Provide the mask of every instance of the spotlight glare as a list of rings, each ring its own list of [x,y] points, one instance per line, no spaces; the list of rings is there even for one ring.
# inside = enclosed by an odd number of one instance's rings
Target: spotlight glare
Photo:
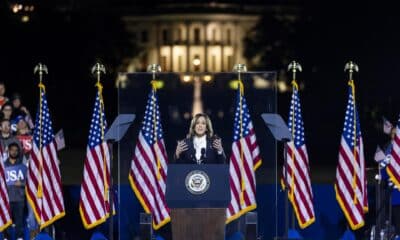
[[[21,21],[25,23],[29,22],[30,19],[29,16],[25,15],[21,17]]]
[[[204,77],[204,81],[207,82],[211,81],[212,80],[212,76],[210,75],[205,75]]]
[[[191,76],[189,75],[184,75],[183,77],[183,81],[187,83],[188,82],[190,82],[191,78]]]
[[[17,13],[19,11],[18,6],[19,5],[14,5],[12,8],[12,12],[15,13]]]

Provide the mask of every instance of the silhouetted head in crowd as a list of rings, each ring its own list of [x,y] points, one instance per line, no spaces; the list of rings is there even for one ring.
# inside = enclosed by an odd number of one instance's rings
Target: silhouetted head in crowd
[[[20,94],[16,93],[14,93],[10,101],[13,108],[13,114],[11,118],[13,119],[21,115],[25,117],[26,116],[30,116],[30,114],[26,107],[22,104],[22,99]]]
[[[20,94],[16,93],[14,93],[11,99],[13,107],[16,109],[18,109],[22,106],[21,99],[21,98]]]
[[[16,164],[20,157],[20,148],[18,144],[16,143],[11,143],[8,145],[9,161],[12,164]]]
[[[1,120],[0,128],[1,136],[1,137],[6,138],[8,138],[11,134],[11,125],[9,120],[8,119],[5,119]]]
[[[6,90],[4,82],[0,82],[0,97],[5,97],[5,92]]]
[[[9,103],[7,103],[2,106],[3,119],[7,119],[10,120],[13,113],[13,108],[11,104]]]
[[[14,119],[16,126],[16,134],[19,135],[23,135],[30,134],[30,129],[27,123],[23,117],[23,116],[19,115],[21,116],[17,116],[15,120]]]

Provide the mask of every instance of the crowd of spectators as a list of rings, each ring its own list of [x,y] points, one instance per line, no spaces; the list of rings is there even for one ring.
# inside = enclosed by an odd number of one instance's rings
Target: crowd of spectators
[[[27,108],[23,104],[21,94],[14,93],[9,99],[6,94],[6,87],[4,82],[0,82],[0,144],[3,151],[3,155],[0,159],[2,160],[6,170],[6,177],[7,187],[10,203],[11,213],[13,222],[12,231],[14,231],[16,239],[20,240],[24,239],[24,228],[28,227],[30,231],[35,232],[37,228],[32,210],[26,203],[25,191],[24,191],[26,180],[26,168],[28,163],[29,155],[32,148],[32,141],[33,123],[31,115]],[[17,179],[8,173],[12,171],[22,171],[25,176],[19,175]],[[5,239],[11,239],[10,227],[5,233]]]

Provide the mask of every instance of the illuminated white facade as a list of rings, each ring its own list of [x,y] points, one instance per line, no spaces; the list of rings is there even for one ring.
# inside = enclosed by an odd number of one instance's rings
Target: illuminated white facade
[[[180,72],[212,72],[231,71],[234,63],[246,63],[243,53],[243,40],[246,34],[257,22],[259,17],[255,15],[227,14],[170,14],[139,16],[127,16],[123,17],[127,30],[133,36],[133,40],[142,51],[139,56],[132,60],[129,65],[127,71],[134,71],[145,70],[148,64],[155,63],[159,63],[163,71]],[[198,65],[193,64],[194,59],[200,60]]]

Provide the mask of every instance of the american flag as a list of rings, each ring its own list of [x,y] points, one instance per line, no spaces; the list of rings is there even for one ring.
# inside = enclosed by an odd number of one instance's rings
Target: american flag
[[[110,218],[110,201],[109,197],[110,179],[110,154],[108,145],[104,138],[106,126],[106,120],[104,110],[104,105],[101,91],[99,90],[96,96],[89,134],[85,160],[84,165],[83,179],[82,181],[80,198],[79,209],[82,221],[85,228],[88,229],[92,228],[106,221],[109,216]]]
[[[388,165],[386,168],[386,170],[390,178],[390,179],[395,185],[399,190],[400,188],[400,118],[396,126],[396,133],[394,138],[392,141],[392,147],[393,145],[390,155],[390,160]]]
[[[301,112],[301,108],[299,94],[297,85],[295,81],[292,82],[293,87],[293,91],[289,115],[289,119],[288,124],[290,132],[291,130],[293,140],[287,144],[287,154],[286,158],[287,162],[283,169],[283,181],[284,187],[288,187],[288,197],[292,204],[298,223],[301,228],[304,228],[312,224],[315,220],[315,216],[313,204],[313,196],[310,178],[309,163],[304,134],[304,125]]]
[[[131,186],[146,213],[151,213],[153,217],[153,228],[158,229],[170,221],[169,209],[166,204],[165,197],[167,170],[167,165],[168,161],[163,138],[163,134],[159,109],[158,100],[154,86],[149,95],[145,111],[144,118],[135,149],[129,174],[129,178]]]
[[[0,232],[3,232],[6,228],[12,224],[11,214],[10,209],[8,194],[7,190],[5,174],[5,169],[3,163],[3,152],[1,144],[0,146]]]
[[[241,82],[239,82],[240,87],[238,88],[235,106],[234,133],[232,147],[232,152],[230,158],[230,165],[229,169],[230,173],[230,181],[231,201],[227,209],[227,217],[226,224],[238,218],[245,213],[256,208],[256,184],[255,171],[261,164],[260,151],[256,139],[255,133],[248,108],[246,101],[243,95],[243,86]]]
[[[51,224],[58,219],[65,215],[60,171],[59,166],[59,161],[56,152],[57,151],[52,126],[45,90],[43,85],[40,85],[40,96],[39,109],[36,115],[35,127],[33,135],[33,148],[31,152],[30,157],[27,175],[26,192],[27,199],[33,210],[37,221],[41,229]]]
[[[367,192],[366,185],[365,162],[363,144],[358,113],[356,108],[355,99],[355,89],[353,80],[349,80],[348,97],[348,101],[346,110],[344,126],[339,151],[339,161],[336,172],[336,180],[335,184],[336,198],[351,228],[355,230],[363,226],[364,224],[364,215],[368,210]]]

